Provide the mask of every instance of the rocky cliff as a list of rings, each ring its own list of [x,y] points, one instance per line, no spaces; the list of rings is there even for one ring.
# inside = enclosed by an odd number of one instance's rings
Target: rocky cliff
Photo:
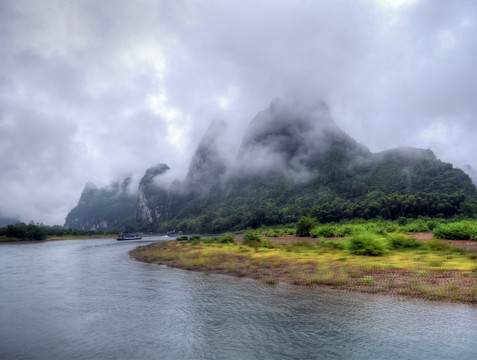
[[[147,170],[139,186],[137,199],[132,207],[130,197],[112,196],[110,190],[86,186],[77,208],[88,209],[96,214],[93,218],[86,216],[87,212],[74,209],[68,216],[66,225],[95,228],[121,224],[124,218],[110,211],[111,206],[100,206],[101,201],[122,198],[128,214],[135,212],[139,228],[151,231],[163,231],[173,229],[195,232],[214,232],[294,221],[298,216],[314,214],[319,218],[329,219],[321,214],[329,203],[348,204],[341,211],[356,217],[384,216],[395,217],[398,212],[379,210],[378,202],[385,204],[385,197],[394,194],[420,197],[411,199],[411,203],[428,202],[417,210],[403,215],[450,216],[459,212],[459,204],[466,199],[477,199],[477,190],[467,174],[437,159],[432,151],[410,148],[400,148],[374,154],[339,128],[332,118],[325,103],[304,104],[276,99],[268,108],[260,112],[250,123],[236,155],[227,158],[223,149],[227,134],[227,125],[221,121],[212,122],[192,158],[186,178],[170,183],[162,181],[170,168],[163,163]],[[333,219],[339,219],[340,214],[335,214]]]
[[[122,181],[113,183],[100,189],[90,182],[86,184],[83,190],[77,206],[68,213],[64,226],[67,228],[83,230],[106,230],[121,229],[128,223],[135,222],[137,202],[136,192],[130,189],[131,183],[131,179],[127,178]]]

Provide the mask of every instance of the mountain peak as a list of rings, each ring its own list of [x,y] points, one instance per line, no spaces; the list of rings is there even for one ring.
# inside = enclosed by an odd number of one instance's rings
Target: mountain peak
[[[287,100],[275,99],[267,109],[260,112],[251,122],[242,142],[239,157],[242,163],[242,167],[247,168],[254,172],[261,169],[266,171],[271,168],[275,170],[279,167],[298,171],[309,170],[315,166],[317,162],[328,154],[337,144],[354,150],[358,153],[369,152],[364,146],[360,145],[342,130],[338,126],[332,118],[325,102],[319,101],[313,104]]]
[[[185,183],[187,190],[200,191],[206,191],[216,184],[220,181],[220,177],[225,173],[226,169],[225,159],[224,161],[219,150],[220,147],[218,143],[227,128],[227,122],[220,120],[215,120],[210,125],[203,137],[191,160]]]

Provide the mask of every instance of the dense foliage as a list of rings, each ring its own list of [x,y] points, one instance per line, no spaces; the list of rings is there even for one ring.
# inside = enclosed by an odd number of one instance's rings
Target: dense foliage
[[[475,202],[465,202],[465,196],[461,193],[452,194],[422,193],[407,195],[394,193],[387,195],[375,192],[363,198],[354,200],[346,200],[342,198],[336,198],[332,201],[317,203],[319,199],[300,197],[288,204],[286,192],[282,192],[282,196],[269,195],[275,200],[267,200],[262,204],[255,198],[243,199],[243,197],[230,198],[230,203],[213,197],[202,201],[194,211],[193,202],[182,208],[175,218],[168,220],[164,220],[158,225],[157,230],[180,229],[185,232],[217,233],[234,230],[291,223],[296,222],[304,216],[320,223],[339,222],[344,220],[381,218],[387,220],[396,220],[400,218],[416,218],[420,217],[441,218],[450,218],[457,215],[472,218],[477,214],[477,206]],[[408,228],[412,233],[427,230],[419,223],[412,223],[415,229]],[[430,223],[428,230],[432,230],[434,224]],[[308,236],[307,229],[303,236]]]
[[[444,224],[440,224],[436,226],[433,232],[436,238],[442,239],[457,240],[477,240],[477,225],[475,222],[465,221],[452,223]]]
[[[68,229],[61,226],[47,226],[31,222],[30,224],[20,223],[13,225],[9,225],[5,227],[0,227],[0,237],[4,237],[9,239],[28,240],[45,240],[49,236],[88,236],[105,234],[101,231],[83,230],[78,230]]]

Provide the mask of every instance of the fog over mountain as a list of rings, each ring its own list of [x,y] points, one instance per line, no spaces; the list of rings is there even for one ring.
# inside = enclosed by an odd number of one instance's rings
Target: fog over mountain
[[[353,139],[334,122],[325,103],[306,104],[286,99],[276,99],[250,122],[235,157],[223,157],[229,147],[225,141],[229,136],[225,121],[215,121],[210,125],[192,157],[185,179],[171,179],[167,164],[158,164],[148,169],[141,180],[136,199],[128,190],[131,182],[128,177],[120,189],[118,182],[101,189],[87,184],[76,207],[69,212],[64,227],[85,230],[116,230],[162,232],[174,229],[188,233],[216,233],[266,225],[277,225],[296,221],[302,216],[312,216],[324,222],[336,221],[358,217],[368,219],[378,216],[395,221],[399,216],[415,217],[419,216],[448,217],[458,214],[477,215],[477,189],[467,174],[437,159],[431,150],[402,147],[374,153]]]
[[[146,170],[154,164],[165,163],[170,167],[161,181],[170,184],[174,179],[200,182],[186,175],[192,158],[218,156],[218,170],[226,177],[231,169],[220,169],[220,160],[230,164],[236,157],[271,148],[276,151],[261,156],[278,156],[274,164],[288,166],[297,174],[307,177],[306,151],[321,151],[315,143],[283,144],[279,138],[284,134],[306,130],[309,124],[298,116],[292,127],[277,127],[271,138],[262,138],[260,126],[266,127],[266,120],[258,122],[256,132],[246,133],[251,120],[275,98],[292,99],[299,113],[301,104],[319,104],[322,99],[330,109],[317,106],[316,112],[327,112],[340,128],[374,153],[401,146],[431,149],[438,158],[463,169],[475,178],[477,143],[474,139],[477,133],[477,74],[474,63],[477,56],[477,3],[472,1],[416,0],[301,1],[279,0],[252,1],[178,0],[127,1],[59,0],[4,0],[0,5],[0,216],[39,221],[49,224],[62,224],[68,211],[77,204],[85,184],[90,181],[100,189],[112,183],[131,177],[130,189],[137,189]],[[218,154],[198,154],[199,143],[213,121],[222,133],[215,144]],[[255,156],[257,168],[263,166]],[[229,124],[222,129],[222,120]]]

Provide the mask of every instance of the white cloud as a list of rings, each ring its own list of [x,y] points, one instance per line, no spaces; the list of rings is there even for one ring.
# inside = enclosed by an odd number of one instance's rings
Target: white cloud
[[[452,2],[431,0],[335,1],[246,0],[242,1],[182,0],[119,1],[8,0],[0,3],[0,160],[3,170],[0,174],[0,214],[20,214],[25,222],[30,220],[60,223],[75,204],[85,183],[90,180],[101,186],[130,173],[139,178],[148,167],[160,162],[166,162],[177,176],[185,172],[192,153],[212,120],[221,119],[228,121],[231,135],[224,143],[236,148],[249,121],[276,97],[302,98],[306,101],[322,98],[328,102],[338,124],[360,141],[375,151],[402,145],[433,149],[440,158],[461,166],[469,164],[476,168],[475,151],[477,74],[474,70],[477,53],[476,29],[477,5],[473,2]],[[231,157],[233,150],[223,149]]]

